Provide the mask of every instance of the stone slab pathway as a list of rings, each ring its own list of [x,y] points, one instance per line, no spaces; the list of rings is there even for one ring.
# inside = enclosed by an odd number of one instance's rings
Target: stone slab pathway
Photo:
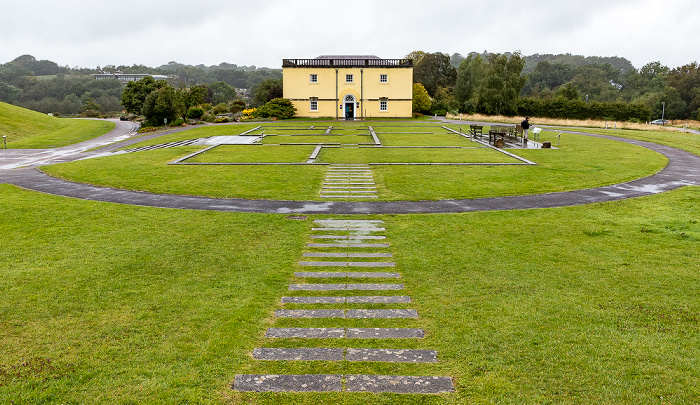
[[[232,388],[239,391],[268,392],[317,392],[334,391],[383,393],[381,392],[433,394],[454,391],[451,377],[412,375],[397,376],[375,375],[336,375],[328,374],[306,375],[289,375],[243,374],[236,376]],[[338,308],[337,305],[370,304],[412,304],[411,297],[403,295],[331,296],[312,296],[303,294],[310,291],[378,291],[389,292],[403,289],[405,285],[385,283],[336,284],[304,283],[289,285],[289,290],[302,295],[282,297],[281,304],[337,306],[325,309],[275,309],[275,319],[305,319],[310,321],[321,318],[342,320],[363,319],[380,319],[388,321],[404,319],[408,322],[419,317],[418,310],[409,308],[385,308],[379,309],[351,308]],[[304,361],[394,363],[420,364],[437,362],[437,352],[433,350],[392,348],[346,348],[314,347],[292,348],[261,347],[253,349],[252,357],[257,360],[274,361]],[[380,345],[384,340],[423,339],[426,333],[419,328],[297,327],[269,327],[264,335],[268,339],[307,339],[311,342],[328,339],[345,339],[376,340]],[[333,231],[334,235],[311,235],[310,239],[324,239],[328,237],[345,240],[362,236],[366,239],[387,238],[383,235],[368,235],[373,233],[386,231],[381,221],[315,220],[315,231]],[[395,262],[383,262],[384,258],[390,257],[391,252],[358,252],[367,262],[326,261],[310,262],[301,261],[300,266],[331,267],[350,267],[354,264],[369,267],[397,266]],[[345,272],[322,271],[318,272],[294,272],[295,277],[308,280],[334,278],[363,278],[394,279],[402,277],[399,272]],[[348,258],[353,252],[331,252],[313,251],[303,257]],[[319,250],[338,247],[339,244],[307,244],[307,247]],[[390,244],[371,244],[371,248],[385,250]],[[415,368],[415,374],[421,374],[420,368]]]

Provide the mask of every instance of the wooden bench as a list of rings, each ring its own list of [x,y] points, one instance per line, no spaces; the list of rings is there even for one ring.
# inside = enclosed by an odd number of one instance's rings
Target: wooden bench
[[[483,126],[477,125],[470,125],[470,129],[469,132],[473,138],[477,136],[480,138],[481,138],[483,134],[482,129],[483,131]]]

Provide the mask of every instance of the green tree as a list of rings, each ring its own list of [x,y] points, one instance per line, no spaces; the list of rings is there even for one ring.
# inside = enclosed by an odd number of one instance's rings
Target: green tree
[[[700,92],[697,91],[700,87],[700,66],[696,61],[674,69],[668,73],[667,80],[668,85],[676,89],[681,98],[686,105],[687,109],[680,118],[695,116],[694,112],[700,109]]]
[[[422,83],[429,95],[434,96],[439,87],[454,88],[457,76],[457,70],[451,64],[449,55],[437,52],[425,54],[414,66],[414,83]]]
[[[283,95],[283,84],[282,79],[265,79],[253,87],[252,91],[253,97],[252,103],[254,107],[259,107],[276,98],[281,98]]]
[[[180,111],[179,98],[174,88],[170,86],[164,86],[153,91],[147,95],[142,107],[142,113],[151,125],[158,125],[163,124],[166,118],[170,123],[179,115]]]
[[[470,54],[467,58],[460,63],[457,78],[455,89],[455,97],[459,105],[459,111],[474,112],[478,101],[477,95],[484,78],[486,69],[486,64],[482,56]]]
[[[245,101],[241,100],[235,100],[230,103],[229,104],[229,111],[234,114],[240,112],[245,109],[246,105]]]
[[[0,82],[0,101],[11,104],[17,101],[21,94],[22,94],[22,90],[16,87],[6,83]]]
[[[288,119],[293,118],[296,114],[296,108],[290,100],[282,98],[275,98],[268,102],[258,110],[259,115],[264,118],[268,118],[273,117],[279,119]]]
[[[142,108],[147,97],[154,91],[168,86],[167,82],[163,81],[157,81],[151,77],[147,76],[140,80],[127,83],[126,87],[123,89],[121,97],[121,102],[127,112],[140,115],[143,114]]]
[[[496,54],[489,56],[489,62],[483,84],[479,87],[478,102],[478,108],[488,114],[516,114],[518,106],[518,98],[526,79],[521,74],[524,64],[524,60],[519,53],[515,53],[508,57],[503,54]]]
[[[202,85],[194,86],[189,88],[181,87],[176,92],[180,115],[183,120],[187,119],[191,107],[201,104],[207,91],[206,87]]]
[[[564,98],[568,100],[579,100],[580,96],[577,88],[570,83],[569,83],[564,86],[562,86],[557,90],[556,95]]]
[[[228,103],[236,99],[237,95],[236,89],[228,84],[222,81],[212,82],[206,85],[212,90],[212,104]]]
[[[414,51],[408,54],[407,54],[405,58],[408,59],[413,59],[414,67],[427,53],[423,51]]]
[[[413,83],[413,93],[412,108],[413,112],[424,113],[428,113],[431,108],[431,101],[430,97],[428,93],[422,84],[418,83]]]

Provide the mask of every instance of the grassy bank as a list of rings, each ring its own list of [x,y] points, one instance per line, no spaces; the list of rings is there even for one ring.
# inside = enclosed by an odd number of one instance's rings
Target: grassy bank
[[[52,148],[70,145],[103,135],[115,128],[115,123],[106,121],[79,119],[61,119],[4,103],[0,103],[0,137],[6,136],[8,148]]]

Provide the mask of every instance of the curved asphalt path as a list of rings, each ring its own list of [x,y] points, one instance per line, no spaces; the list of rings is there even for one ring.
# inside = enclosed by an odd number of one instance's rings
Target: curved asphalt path
[[[44,159],[36,161],[28,167],[0,171],[0,183],[13,184],[26,189],[54,195],[89,200],[150,207],[256,213],[297,214],[396,214],[419,213],[444,213],[560,207],[619,200],[655,194],[690,185],[700,185],[700,157],[679,149],[643,141],[571,131],[564,131],[634,144],[653,150],[669,158],[669,166],[652,176],[624,183],[596,188],[553,193],[518,196],[471,199],[457,199],[433,201],[289,201],[267,200],[225,199],[178,195],[158,194],[101,187],[58,179],[47,175],[35,167],[86,157],[75,148],[78,144],[65,149],[72,151],[58,159]],[[93,143],[103,143],[111,137],[122,137],[127,128],[124,123],[105,136],[95,139]],[[81,147],[84,151],[98,146],[89,147],[90,140]],[[0,152],[0,168],[2,168],[5,155]],[[26,155],[41,154],[34,151]]]

